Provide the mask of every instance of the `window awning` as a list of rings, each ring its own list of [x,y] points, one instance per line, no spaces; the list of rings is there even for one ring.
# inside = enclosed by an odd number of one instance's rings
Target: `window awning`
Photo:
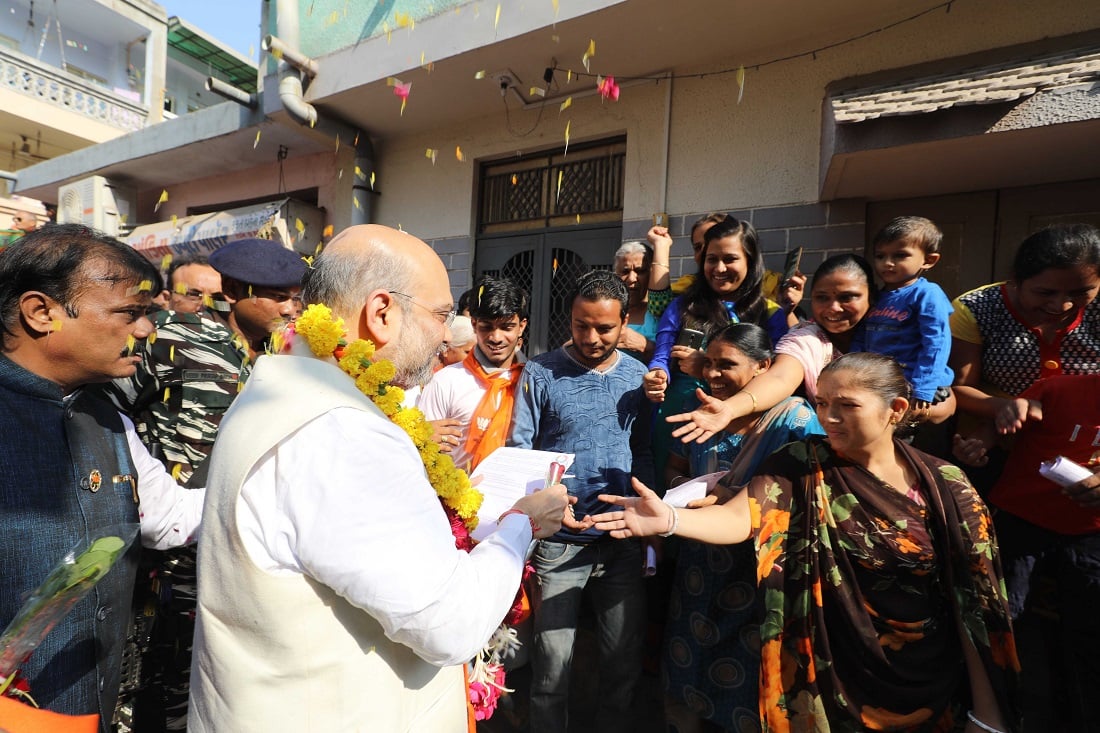
[[[257,67],[187,22],[177,17],[169,17],[167,31],[167,41],[170,46],[208,66],[220,72],[225,81],[249,93],[255,93],[257,89]]]

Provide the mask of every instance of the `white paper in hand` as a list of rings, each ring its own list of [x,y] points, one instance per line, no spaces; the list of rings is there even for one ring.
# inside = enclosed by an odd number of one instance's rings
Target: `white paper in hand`
[[[1093,475],[1089,469],[1061,455],[1051,460],[1042,462],[1039,469],[1040,475],[1063,487],[1076,483]]]
[[[547,470],[552,462],[557,461],[565,464],[567,471],[573,462],[575,455],[510,447],[502,447],[495,450],[479,464],[471,475],[471,479],[481,478],[475,487],[483,493],[484,501],[478,513],[479,523],[472,535],[475,540],[480,541],[496,530],[498,517],[513,506],[522,496],[545,488]]]
[[[668,490],[663,497],[664,502],[677,508],[685,508],[689,502],[704,498],[707,494],[728,471],[719,471],[714,473],[702,475]]]

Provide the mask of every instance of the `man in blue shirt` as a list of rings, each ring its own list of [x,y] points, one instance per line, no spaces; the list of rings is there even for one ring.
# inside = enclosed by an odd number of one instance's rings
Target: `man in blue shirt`
[[[650,443],[650,407],[641,386],[646,366],[615,349],[627,320],[628,294],[624,284],[610,271],[593,271],[580,278],[571,301],[571,344],[528,361],[517,396],[511,444],[519,447],[576,454],[571,477],[563,481],[576,499],[575,512],[578,518],[607,510],[597,499],[598,494],[632,495],[631,475],[644,482],[654,480]],[[569,671],[583,591],[588,588],[597,617],[600,663],[599,704],[594,729],[606,732],[627,730],[631,719],[629,712],[640,673],[645,604],[642,576],[643,556],[641,543],[616,541],[594,528],[579,533],[563,530],[538,544],[532,560],[538,578],[533,600],[534,641],[532,650],[531,733],[558,733],[567,730]]]

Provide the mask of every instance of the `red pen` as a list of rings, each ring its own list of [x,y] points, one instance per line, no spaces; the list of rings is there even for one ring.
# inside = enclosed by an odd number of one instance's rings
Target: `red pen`
[[[546,474],[545,487],[549,487],[560,482],[564,474],[566,467],[565,463],[557,460],[554,460],[549,466]]]

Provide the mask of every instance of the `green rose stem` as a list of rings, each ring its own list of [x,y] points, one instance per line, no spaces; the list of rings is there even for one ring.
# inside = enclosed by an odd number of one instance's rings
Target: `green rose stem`
[[[39,587],[33,591],[0,637],[0,695],[4,692],[14,679],[18,668],[42,642],[51,630],[94,586],[110,569],[138,534],[139,524],[122,524],[101,529],[86,540],[82,541],[62,558]]]

